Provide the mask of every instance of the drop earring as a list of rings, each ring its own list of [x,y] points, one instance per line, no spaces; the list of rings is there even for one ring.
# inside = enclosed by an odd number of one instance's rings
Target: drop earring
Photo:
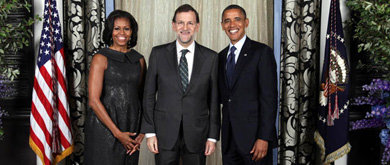
[[[128,46],[130,46],[131,42],[131,37],[130,37],[127,43]]]

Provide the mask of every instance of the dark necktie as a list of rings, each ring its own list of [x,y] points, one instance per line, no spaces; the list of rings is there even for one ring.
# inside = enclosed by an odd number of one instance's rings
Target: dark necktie
[[[189,51],[188,49],[185,49],[181,50],[182,55],[181,55],[179,67],[179,72],[180,76],[183,89],[183,92],[185,92],[188,85],[188,65],[187,60],[185,56]]]
[[[228,56],[226,66],[226,74],[229,87],[232,87],[233,76],[235,68],[235,55],[234,53],[236,49],[233,45],[230,50],[230,54]]]

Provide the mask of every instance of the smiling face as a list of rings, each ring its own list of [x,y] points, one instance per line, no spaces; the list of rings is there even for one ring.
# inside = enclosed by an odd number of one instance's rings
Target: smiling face
[[[194,12],[193,11],[189,11],[187,12],[180,12],[176,14],[176,18],[175,22],[172,22],[172,27],[174,31],[175,31],[177,35],[177,39],[179,42],[183,47],[187,47],[193,42],[195,33],[198,32],[199,27],[199,23],[196,20],[196,16]]]
[[[245,34],[245,28],[248,27],[249,21],[239,9],[228,9],[230,10],[226,10],[223,15],[221,24],[222,28],[225,32],[233,45],[243,38]]]
[[[132,32],[129,20],[126,18],[118,18],[114,20],[114,25],[112,33],[113,44],[111,45],[114,47],[127,47],[127,44],[130,39]]]

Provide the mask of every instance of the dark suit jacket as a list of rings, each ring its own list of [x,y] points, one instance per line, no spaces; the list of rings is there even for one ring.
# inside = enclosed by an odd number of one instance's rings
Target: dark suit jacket
[[[242,48],[238,59],[236,65],[233,77],[233,85],[230,89],[227,84],[226,73],[226,60],[229,47],[227,47],[219,53],[219,86],[220,100],[223,105],[222,114],[223,112],[222,129],[222,149],[225,153],[230,136],[229,137],[230,130],[240,151],[244,153],[249,153],[257,139],[267,140],[270,147],[275,147],[277,143],[275,123],[277,110],[277,84],[276,63],[274,58],[272,49],[264,44],[254,41],[247,38]]]
[[[149,68],[146,77],[143,105],[144,106],[143,121],[141,127],[141,132],[146,133],[156,133],[158,141],[158,147],[169,150],[173,148],[179,136],[180,124],[183,123],[183,137],[188,150],[192,152],[203,152],[207,138],[219,139],[220,125],[220,113],[218,101],[218,79],[217,75],[218,69],[218,56],[214,51],[195,43],[195,50],[193,68],[191,78],[188,86],[186,92],[183,92],[178,70],[178,64],[176,48],[176,42],[166,44],[154,47],[152,50],[149,61]]]

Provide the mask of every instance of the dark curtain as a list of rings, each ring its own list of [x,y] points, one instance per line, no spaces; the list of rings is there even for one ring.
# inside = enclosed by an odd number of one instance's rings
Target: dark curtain
[[[316,61],[319,57],[319,36],[320,14],[320,0],[283,0],[282,15],[282,32],[281,55],[280,92],[280,104],[279,143],[278,164],[315,164],[314,160],[315,156],[314,147],[315,116],[317,83],[317,66]]]
[[[64,0],[64,10],[65,24],[64,35],[66,38],[66,52],[67,54],[69,93],[73,136],[74,140],[74,151],[70,158],[71,164],[83,164],[84,138],[84,126],[85,112],[87,109],[87,82],[89,66],[93,54],[100,48],[104,46],[101,36],[104,24],[105,16],[105,0],[89,0],[85,1],[81,0]]]

